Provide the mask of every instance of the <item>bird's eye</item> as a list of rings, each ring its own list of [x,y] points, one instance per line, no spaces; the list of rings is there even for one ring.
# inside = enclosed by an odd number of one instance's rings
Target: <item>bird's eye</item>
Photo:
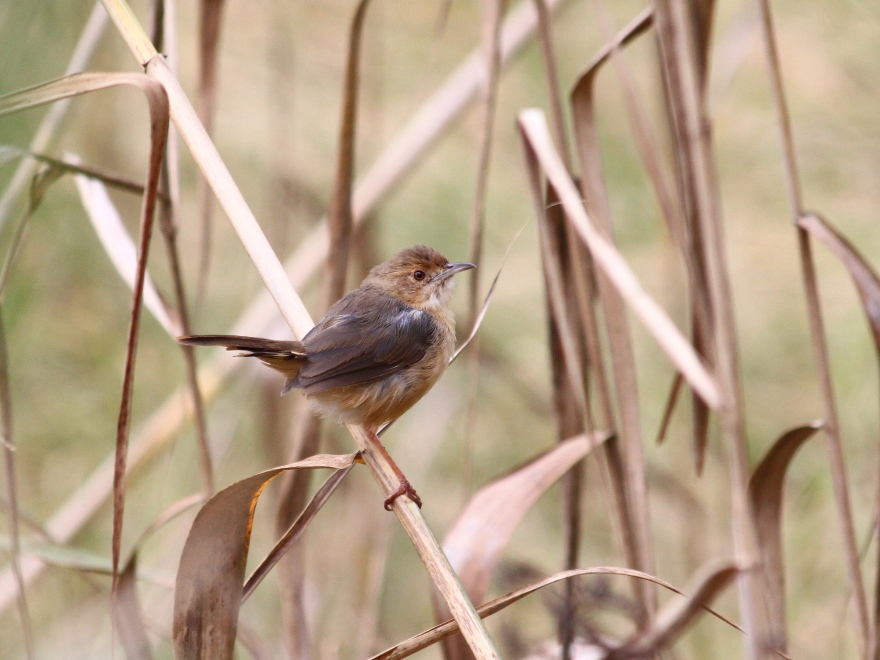
[[[415,280],[420,281],[424,280],[426,278],[426,274],[424,271],[420,270],[415,270],[412,275]]]

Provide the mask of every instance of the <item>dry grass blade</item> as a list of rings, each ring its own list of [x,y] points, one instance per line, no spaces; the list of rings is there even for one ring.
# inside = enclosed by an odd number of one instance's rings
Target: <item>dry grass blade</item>
[[[514,238],[494,278],[486,295],[482,306],[473,321],[473,325],[471,331],[468,336],[459,346],[453,354],[450,360],[450,364],[463,352],[476,335],[487,313],[507,257],[513,244],[522,231],[521,229]]]
[[[352,187],[354,171],[360,60],[360,48],[369,0],[359,0],[350,28],[343,96],[343,104],[335,189],[328,217],[329,237],[329,247],[323,298],[325,309],[344,294],[353,225],[352,200]]]
[[[500,28],[506,0],[480,0],[482,17],[481,30],[481,43],[484,72],[481,88],[480,129],[474,198],[472,205],[470,235],[470,261],[479,264],[481,260],[485,217],[485,206],[491,157],[492,140],[500,65]],[[474,323],[477,312],[479,273],[476,269],[470,276],[470,283],[468,307],[469,311],[468,319],[470,324]]]
[[[198,116],[210,136],[213,132],[217,83],[218,53],[219,49],[221,21],[225,4],[224,0],[199,0],[199,67]],[[202,235],[197,292],[199,300],[206,286],[210,262],[213,195],[206,179],[202,177],[199,184],[198,194]]]
[[[5,327],[2,310],[0,306],[0,442],[3,448],[8,506],[10,538],[10,562],[17,588],[17,600],[26,656],[32,659],[34,650],[31,622],[25,592],[25,583],[21,572],[20,519],[15,461],[15,441],[13,436],[11,391],[9,381],[8,354]]]
[[[567,579],[588,575],[616,575],[634,578],[653,583],[680,595],[685,595],[683,591],[669,583],[654,576],[637,570],[614,567],[594,567],[564,571],[495,599],[479,607],[478,612],[481,617],[488,617],[542,588]],[[453,620],[449,620],[398,644],[374,656],[369,660],[399,660],[412,655],[444,639],[457,632],[457,625]],[[707,606],[700,606],[715,617],[741,632],[742,628],[732,621]]]
[[[337,471],[325,482],[302,512],[257,568],[244,585],[242,597],[242,602],[246,601],[254,590],[281,558],[296,542],[306,527],[320,510],[329,498],[354,466],[354,460],[350,465]]]
[[[137,252],[133,242],[102,182],[88,178],[82,175],[76,175],[75,180],[79,194],[94,229],[108,256],[123,280],[130,289],[134,287],[137,269]],[[167,304],[157,290],[151,277],[147,274],[144,284],[144,305],[171,338],[179,336],[170,317]]]
[[[854,246],[823,217],[815,213],[805,213],[798,218],[798,227],[826,245],[842,262],[850,274],[857,288],[874,340],[875,347],[880,357],[880,280],[874,270]],[[873,649],[871,653],[875,659],[880,657],[880,596],[880,575],[877,576],[875,590],[875,604],[872,641]],[[818,295],[809,297],[818,303]],[[878,551],[878,562],[880,562],[880,551]]]
[[[786,473],[791,460],[803,444],[823,426],[823,422],[813,422],[812,424],[793,428],[776,440],[754,471],[749,482],[749,493],[762,563],[761,570],[765,580],[765,592],[772,647],[785,651],[787,644],[787,635],[785,597],[785,576],[782,543],[782,499]]]
[[[507,543],[522,519],[538,498],[557,480],[581,459],[607,439],[607,434],[594,433],[570,439],[510,474],[477,491],[445,537],[443,547],[472,600],[483,600],[488,590],[491,575]],[[461,642],[450,641],[446,648],[447,658],[469,657]],[[437,618],[445,619],[449,613],[437,603]]]
[[[848,271],[856,286],[873,335],[876,349],[880,352],[880,279],[870,265],[847,238],[837,231],[829,221],[816,213],[807,213],[798,218],[798,225],[827,246],[841,261]]]
[[[64,74],[69,75],[81,71],[87,65],[108,22],[108,15],[98,0],[91,11]],[[64,100],[53,105],[41,123],[29,146],[31,152],[45,152],[54,140],[57,131],[69,107],[70,101]],[[5,223],[13,204],[22,193],[37,170],[33,162],[21,162],[0,199],[0,228]]]
[[[856,614],[855,621],[863,656],[880,656],[880,597],[877,601],[873,629],[869,620],[867,598],[859,559],[843,444],[840,436],[837,406],[834,396],[825,332],[811,243],[806,230],[798,226],[798,242],[801,270],[806,296],[813,351],[817,366],[824,411],[825,432],[828,443],[830,466],[836,501],[838,522],[840,526],[847,566],[850,589],[854,596]],[[759,0],[763,36],[773,97],[779,126],[789,201],[794,222],[798,223],[804,214],[800,179],[797,166],[791,123],[783,85],[781,68],[769,0]]]
[[[25,157],[32,159],[38,164],[42,163],[66,173],[81,174],[89,178],[98,180],[109,186],[119,190],[140,195],[145,191],[142,183],[116,173],[80,163],[76,156],[67,155],[62,159],[56,158],[40,153],[5,145],[0,148],[0,168],[12,158]],[[159,198],[164,200],[165,196],[159,192]]]
[[[728,586],[742,569],[736,565],[727,563],[719,567],[710,567],[694,578],[695,587],[684,589],[690,596],[674,601],[660,610],[650,628],[643,633],[637,633],[634,639],[608,654],[608,660],[620,660],[650,656],[668,646],[687,629],[695,617],[707,608],[708,604]]]
[[[571,169],[571,159],[569,153],[567,134],[565,127],[564,115],[558,73],[551,29],[549,12],[544,0],[534,0],[538,19],[538,28],[551,108],[551,120],[556,146],[567,166]]]
[[[579,194],[553,147],[542,111],[531,109],[520,113],[519,122],[525,143],[532,158],[532,166],[543,170],[559,196],[569,218],[589,247],[597,265],[603,270],[654,338],[692,386],[710,407],[716,408],[720,403],[717,385],[690,344],[666,313],[644,290],[631,269],[617,250],[594,229],[584,208]]]
[[[160,208],[159,225],[171,272],[175,300],[177,308],[178,336],[192,334],[189,309],[177,242],[178,220],[180,213],[180,186],[179,141],[175,132],[171,132],[168,139],[160,189],[163,203]],[[213,466],[210,450],[204,402],[198,381],[194,347],[179,344],[184,360],[189,394],[192,402],[203,489],[207,497],[215,492]],[[153,42],[165,51],[170,66],[176,69],[178,63],[177,44],[176,5],[174,0],[162,0],[155,3]]]
[[[549,307],[549,343],[552,373],[553,397],[557,438],[560,442],[588,430],[592,432],[596,427],[591,408],[587,372],[589,368],[584,345],[585,327],[578,327],[576,337],[571,336],[575,325],[574,312],[578,307],[574,282],[585,279],[585,273],[576,271],[571,262],[572,248],[568,243],[569,236],[563,212],[551,188],[546,195],[546,209],[539,209],[539,223],[542,263]],[[565,474],[563,504],[565,527],[565,555],[563,569],[574,569],[578,564],[581,539],[581,506],[583,483],[584,462],[580,461]],[[563,604],[559,613],[557,626],[562,660],[570,660],[575,633],[576,596],[572,582],[566,582]]]
[[[735,323],[712,141],[712,125],[706,105],[701,49],[708,43],[708,24],[689,12],[689,6],[669,0],[661,0],[655,4],[655,25],[657,30],[660,59],[676,158],[683,209],[689,231],[688,269],[691,293],[694,298],[695,348],[703,352],[709,339],[712,350],[708,351],[721,401],[717,410],[724,439],[727,446],[734,549],[740,562],[749,566],[756,560],[757,542],[749,510],[747,487],[749,474],[748,455]],[[752,572],[746,571],[738,576],[739,605],[749,644],[748,652],[752,658],[766,657],[770,652],[764,645],[766,622],[760,614],[763,603],[760,578]]]
[[[238,616],[243,594],[243,583],[254,511],[260,495],[270,481],[287,470],[326,468],[342,471],[352,465],[356,455],[318,455],[293,464],[270,469],[237,482],[219,492],[202,507],[193,524],[184,547],[178,570],[174,610],[174,643],[176,655],[181,658],[231,658],[235,640]]]

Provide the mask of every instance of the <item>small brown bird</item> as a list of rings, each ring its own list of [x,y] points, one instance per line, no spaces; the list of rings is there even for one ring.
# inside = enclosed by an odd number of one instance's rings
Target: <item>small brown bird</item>
[[[396,419],[417,402],[434,384],[449,364],[455,345],[454,316],[448,305],[453,275],[476,266],[470,263],[454,263],[432,248],[420,245],[399,252],[372,269],[361,285],[334,304],[323,319],[300,341],[284,341],[228,335],[181,336],[177,341],[192,345],[220,345],[258,359],[287,377],[282,393],[301,388],[315,412],[344,424],[352,423],[363,426],[379,451],[387,457],[401,484],[383,503],[388,511],[396,498],[406,494],[421,507],[420,498],[379,441],[377,434],[380,429]]]

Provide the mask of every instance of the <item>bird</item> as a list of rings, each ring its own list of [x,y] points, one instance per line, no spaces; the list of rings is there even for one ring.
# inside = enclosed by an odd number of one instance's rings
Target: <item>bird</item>
[[[378,433],[414,405],[431,388],[448,366],[455,348],[455,320],[449,305],[454,274],[477,267],[470,262],[451,262],[437,250],[424,245],[417,245],[399,252],[372,268],[359,287],[339,299],[302,340],[278,340],[231,335],[191,335],[177,338],[181,344],[200,346],[222,346],[242,357],[254,357],[286,377],[281,394],[297,388],[305,394],[313,411],[340,423],[361,425],[376,448],[389,462],[401,485],[384,500],[384,508],[390,511],[395,500],[405,494],[421,508],[421,499],[379,440]]]

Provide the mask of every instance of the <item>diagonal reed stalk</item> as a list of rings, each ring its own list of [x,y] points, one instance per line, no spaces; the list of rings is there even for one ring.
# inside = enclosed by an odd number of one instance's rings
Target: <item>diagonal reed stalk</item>
[[[313,322],[239,190],[197,117],[179,83],[147,37],[128,5],[122,0],[104,0],[105,6],[134,55],[150,77],[162,84],[168,95],[172,119],[218,199],[285,319],[296,336],[302,337],[312,328]],[[473,651],[478,658],[498,658],[498,653],[483,624],[418,508],[414,503],[397,499],[394,511],[410,538]],[[356,426],[349,426],[349,431],[360,449],[375,479],[387,496],[397,487],[396,477],[388,461],[370,451],[372,446],[364,430]]]

